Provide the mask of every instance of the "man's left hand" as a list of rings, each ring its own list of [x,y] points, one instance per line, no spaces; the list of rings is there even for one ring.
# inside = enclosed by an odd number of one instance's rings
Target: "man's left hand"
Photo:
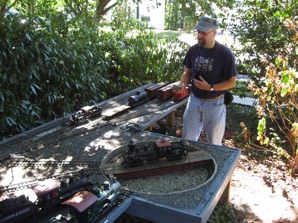
[[[196,87],[202,90],[204,90],[208,91],[210,89],[210,85],[203,77],[199,76],[199,79],[201,80],[194,79],[194,83]]]

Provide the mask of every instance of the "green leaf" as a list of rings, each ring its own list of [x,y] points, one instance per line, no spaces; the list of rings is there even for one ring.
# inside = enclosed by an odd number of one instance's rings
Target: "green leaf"
[[[31,40],[30,34],[26,33],[26,37],[30,42]]]
[[[48,95],[47,99],[48,97],[48,103],[51,104],[52,104],[52,99],[50,95]]]
[[[36,84],[32,84],[33,86],[39,90],[41,90],[41,88]]]
[[[24,103],[23,103],[21,103],[21,107],[23,107],[26,111],[27,107]]]
[[[298,85],[297,83],[294,87],[294,92],[298,93]]]
[[[2,104],[4,102],[5,98],[2,91],[1,93],[0,91],[0,97]]]
[[[35,89],[34,85],[31,85],[30,87],[32,92],[36,95],[37,95],[37,93]]]
[[[287,87],[285,86],[283,86],[281,92],[281,96],[284,97],[287,93]]]
[[[9,117],[5,117],[7,118],[5,119],[7,124],[11,127],[11,126],[16,125],[18,124],[14,121],[14,119],[8,116]]]
[[[289,76],[287,71],[283,71],[282,74],[281,82],[286,83],[289,81]]]

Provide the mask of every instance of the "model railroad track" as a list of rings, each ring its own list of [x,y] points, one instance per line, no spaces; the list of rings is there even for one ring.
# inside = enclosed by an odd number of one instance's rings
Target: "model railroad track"
[[[55,179],[59,180],[71,177],[81,177],[95,175],[103,175],[101,169],[100,171],[101,162],[89,161],[91,162],[69,161],[71,162],[65,161],[48,161],[44,162],[40,161],[36,162],[32,161],[23,161],[15,163],[15,166],[21,166],[25,167],[32,166],[57,166],[86,167],[83,169],[71,171],[65,171],[62,173],[55,175],[51,175],[49,178],[48,176],[37,178],[33,180],[28,181],[15,184],[11,184],[6,186],[0,186],[0,194],[5,193],[11,193],[18,190],[25,189],[31,187],[37,183],[43,181],[50,179]]]
[[[102,211],[96,216],[95,217],[92,221],[88,222],[89,223],[99,223],[103,220],[114,210],[119,207],[122,203],[123,202],[131,196],[133,195],[133,192],[130,192],[126,190],[121,189],[120,193],[115,201],[114,201],[109,204],[107,208],[106,208]]]
[[[74,129],[79,126],[83,124],[81,123],[70,124],[70,117],[69,117],[59,120],[61,121],[54,121],[28,131],[22,134],[18,137],[13,137],[0,143],[1,154],[0,155],[0,161],[4,161],[12,157],[11,155],[32,150],[32,149],[37,148],[41,145],[51,144],[64,139],[87,132],[87,130],[83,129]],[[20,137],[25,136],[27,137]]]
[[[47,145],[51,145],[70,138],[87,133],[88,132],[101,128],[110,124],[106,122],[99,119],[99,120],[94,121],[89,125],[95,125],[94,129],[80,128],[75,128],[82,125],[82,122],[70,125],[57,127],[48,132],[41,132],[31,137],[32,138],[25,139],[20,143],[15,142],[14,144],[8,145],[4,147],[1,147],[0,161],[4,161],[10,158],[12,154],[17,154],[35,149],[40,146],[44,147]]]
[[[61,125],[65,124],[71,120],[71,114],[69,114],[62,118],[57,119],[32,129],[25,132],[9,138],[1,142],[0,143],[0,148],[10,147],[11,148],[17,146],[16,144],[22,142],[22,144],[24,140],[29,139],[37,135],[52,129],[61,127],[62,129]],[[111,99],[109,99],[103,102],[96,104],[98,106],[102,106],[103,109],[107,109],[113,106],[115,106],[115,104],[120,104],[132,94],[137,91],[145,90],[144,89],[144,88],[154,84],[149,84],[144,86],[127,92],[123,94],[117,96]]]
[[[60,126],[68,121],[70,117],[66,117],[64,118],[58,119],[42,125],[27,131],[0,142],[1,149],[2,148],[9,147],[13,147],[17,144],[24,141],[29,139],[41,133],[49,130],[54,129]]]
[[[135,109],[130,110],[126,115],[122,115],[116,116],[113,120],[104,121],[100,118],[98,118],[89,124],[95,126],[91,129],[84,128],[76,129],[74,128],[80,126],[84,123],[80,122],[72,125],[61,126],[57,126],[57,122],[55,125],[51,125],[52,129],[48,127],[44,128],[39,128],[39,131],[34,131],[34,133],[30,134],[30,137],[23,139],[22,143],[19,143],[19,139],[13,143],[12,142],[7,144],[1,149],[0,160],[3,161],[9,159],[11,156],[11,154],[16,154],[38,148],[41,145],[45,146],[52,144],[87,133],[87,132],[94,131],[112,123],[116,123],[120,125],[127,123],[129,120],[169,108],[174,104],[170,102],[170,100],[168,104],[158,100],[147,101],[145,108],[137,110]],[[141,129],[135,129],[140,131]]]
[[[32,166],[30,167],[41,166],[49,166],[53,167],[64,166],[69,166],[74,167],[72,166],[85,167],[89,167],[87,168],[94,167],[99,167],[101,164],[101,162],[93,161],[17,161],[14,166],[21,166],[25,167]]]
[[[15,156],[12,154],[17,154],[32,150],[37,148],[40,146],[44,146],[54,144],[60,141],[80,135],[84,134],[88,131],[85,129],[77,129],[76,131],[72,131],[73,127],[75,126],[68,127],[70,126],[67,126],[59,128],[59,130],[54,131],[49,134],[40,137],[36,135],[30,139],[24,140],[16,145],[11,145],[1,149],[0,160],[2,161],[7,160],[13,156]],[[105,125],[101,125],[101,126],[96,128],[104,127],[103,126]],[[77,127],[81,124],[76,124]]]
[[[77,127],[87,122],[87,119],[71,125],[64,125],[70,122],[71,116],[62,118],[28,131],[15,137],[13,137],[0,143],[1,148],[0,161],[3,161],[9,159],[11,154],[17,154],[35,149],[41,146],[45,147],[46,145],[50,145],[70,138],[90,132],[111,124],[122,125],[130,121],[129,120],[166,109],[174,105],[171,99],[163,101],[155,99],[156,100],[145,100],[146,106],[144,106],[140,109],[134,109],[140,105],[138,104],[131,107],[125,115],[120,111],[106,121],[104,116],[94,118],[94,121],[90,120],[90,126],[93,125],[91,129],[86,127],[78,129]],[[97,106],[101,106],[103,110],[108,110],[116,105],[121,105],[133,92],[137,92],[139,90],[144,90],[144,86],[142,88],[133,90],[124,94],[114,97],[113,100],[108,100],[103,103],[96,104]],[[145,129],[128,129],[128,131],[140,131]],[[140,102],[140,104],[144,104],[144,102]]]
[[[17,143],[13,145],[6,146],[6,147],[1,149],[0,160],[0,161],[4,161],[9,159],[10,157],[11,159],[14,154],[17,154],[36,149],[40,146],[45,147],[48,145],[56,144],[61,141],[81,135],[86,133],[103,127],[109,124],[105,122],[96,125],[95,129],[87,130],[86,128],[74,129],[74,128],[79,126],[83,123],[78,123],[74,125],[70,126],[64,126],[55,131],[52,131],[51,133],[40,136],[36,135],[33,137],[22,141],[22,143]]]
[[[172,100],[171,99],[167,101],[168,103],[163,102],[165,101],[154,100],[150,101],[147,103],[145,108],[137,110],[129,110],[129,112],[124,116],[117,117],[116,121],[118,122],[116,123],[123,123],[121,124],[129,123],[129,120],[147,115],[161,111],[162,111],[169,108],[173,106]],[[145,129],[135,129],[137,132],[137,130],[141,131]]]

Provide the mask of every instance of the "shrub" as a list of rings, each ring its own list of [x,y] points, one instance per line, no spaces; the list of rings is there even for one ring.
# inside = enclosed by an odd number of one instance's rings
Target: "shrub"
[[[183,70],[182,59],[185,54],[187,45],[178,40],[174,37],[167,38],[163,38],[158,35],[145,24],[133,19],[126,19],[128,16],[125,8],[117,8],[113,15],[114,15],[114,20],[108,24],[109,31],[103,28],[100,34],[100,41],[105,54],[106,64],[108,62],[110,79],[110,87],[114,95],[124,92],[151,82],[159,82],[163,81],[176,80],[180,79],[181,74]]]
[[[126,13],[121,14],[119,9],[114,21],[107,27],[113,31],[104,31],[98,28],[98,24],[92,21],[92,17],[78,15],[70,19],[62,12],[49,13],[44,16],[32,15],[24,16],[19,14],[0,19],[0,32],[1,36],[0,49],[0,128],[0,137],[4,138],[25,131],[50,120],[61,117],[66,113],[71,113],[86,105],[90,105],[148,83],[180,79],[183,67],[181,62],[184,55],[183,44],[176,40],[164,38],[158,38],[155,33],[135,20],[126,20]],[[26,23],[20,23],[23,18]]]
[[[25,23],[19,23],[23,16],[19,15],[13,16],[0,20],[1,39],[0,48],[0,65],[1,69],[0,76],[1,81],[0,86],[0,107],[1,119],[0,117],[1,134],[8,135],[13,135],[33,127],[41,123],[74,111],[74,109],[85,103],[86,104],[105,99],[107,88],[104,86],[107,81],[104,76],[106,68],[104,61],[104,54],[98,45],[90,43],[94,43],[98,33],[87,27],[80,24],[79,29],[75,24],[60,17],[64,15],[57,13],[55,17],[54,15],[49,16],[51,20],[38,16],[28,16]]]
[[[291,174],[293,177],[298,169],[298,116],[297,118],[298,110],[298,79],[297,72],[293,69],[289,68],[286,58],[282,57],[278,57],[275,62],[275,65],[268,63],[267,70],[265,78],[262,82],[262,86],[259,87],[252,83],[251,82],[250,89],[253,90],[259,99],[259,104],[257,107],[258,114],[260,118],[257,129],[258,129],[258,139],[261,145],[271,148],[277,154],[286,158],[289,161]]]
[[[268,0],[244,0],[238,2],[239,6],[235,5],[235,10],[232,11],[230,28],[232,33],[239,41],[242,47],[237,53],[240,55],[245,55],[237,62],[240,63],[242,68],[237,71],[240,73],[249,74],[251,78],[260,77],[265,74],[265,68],[261,61],[262,58],[265,58],[272,63],[281,54],[287,56],[289,65],[293,67],[297,66],[297,41],[292,41],[297,38],[297,30],[290,27],[297,27],[297,0],[291,0],[287,1],[279,0],[274,1]]]

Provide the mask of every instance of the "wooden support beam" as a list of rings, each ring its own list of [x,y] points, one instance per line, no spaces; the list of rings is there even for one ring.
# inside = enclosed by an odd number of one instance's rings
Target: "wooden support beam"
[[[220,198],[218,202],[218,204],[226,204],[230,199],[230,190],[232,178],[227,185],[224,191],[223,192],[223,193]]]
[[[175,128],[175,110],[174,110],[166,116],[167,124],[167,126],[171,129]]]

